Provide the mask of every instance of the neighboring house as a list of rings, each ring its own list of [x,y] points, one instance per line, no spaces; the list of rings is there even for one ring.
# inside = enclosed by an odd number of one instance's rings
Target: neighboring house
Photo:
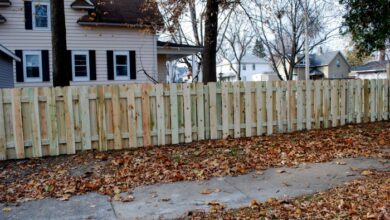
[[[390,62],[390,61],[372,61],[363,65],[354,67],[352,69],[351,76],[358,79],[388,79],[387,66]]]
[[[310,54],[310,79],[344,79],[348,78],[348,74],[350,73],[351,68],[348,62],[345,58],[340,51],[333,51],[329,52],[314,54]],[[298,57],[298,59],[302,58],[302,61],[295,66],[293,74],[294,75],[293,79],[305,80],[305,62],[304,55]],[[285,73],[283,69],[283,65],[279,61],[278,69],[282,76],[285,77]]]
[[[142,83],[160,81],[165,81],[167,72],[163,65],[168,61],[167,57],[179,54],[178,58],[185,55],[177,52],[180,45],[171,45],[168,49],[158,44],[158,38],[157,31],[163,26],[163,20],[155,2],[143,0],[64,0],[66,30],[67,34],[68,60],[70,68],[69,75],[71,79],[71,85],[90,84],[125,83]],[[16,87],[31,86],[52,86],[52,49],[50,0],[0,0],[0,15],[5,18],[3,24],[0,17],[0,42],[9,50],[13,51],[22,61],[13,63],[14,82]],[[187,56],[197,52],[187,51]],[[144,2],[148,2],[148,7],[144,7]]]
[[[251,54],[248,54],[243,57],[240,67],[237,61],[230,63],[228,60],[224,59],[221,63],[217,65],[217,78],[221,81],[237,81],[237,75],[235,71],[241,68],[241,81],[264,81],[279,80],[278,76],[274,73],[272,68],[266,60]]]
[[[15,62],[20,62],[21,60],[11,51],[10,51],[2,45],[0,43],[0,88],[13,88],[14,86],[13,73],[13,60],[17,61]]]

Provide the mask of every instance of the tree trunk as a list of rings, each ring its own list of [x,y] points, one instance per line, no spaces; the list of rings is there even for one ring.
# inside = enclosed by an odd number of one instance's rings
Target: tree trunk
[[[203,67],[203,82],[207,83],[210,82],[216,82],[217,78],[216,67],[217,43],[218,31],[218,22],[219,0],[207,0],[205,20],[205,40],[204,44]]]
[[[57,87],[58,86],[69,86],[69,72],[72,68],[68,66],[67,57],[66,29],[65,24],[64,1],[51,1],[51,21],[52,39],[52,43],[53,77],[53,86]]]

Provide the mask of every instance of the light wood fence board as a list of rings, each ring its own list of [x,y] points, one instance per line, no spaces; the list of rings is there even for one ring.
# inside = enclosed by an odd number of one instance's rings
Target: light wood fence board
[[[156,98],[157,110],[156,108],[157,113],[157,117],[158,137],[158,145],[165,145],[166,143],[165,137],[166,139],[165,130],[166,132],[165,116],[164,111],[165,113],[164,102],[163,85],[161,84],[157,85],[156,86]]]
[[[222,91],[222,125],[223,139],[225,139],[229,137],[229,98],[228,93],[229,95],[229,84],[227,83],[222,83],[221,87]]]
[[[197,96],[197,118],[198,140],[204,140],[205,138],[205,126],[204,122],[205,118],[204,111],[205,106],[204,105],[205,101],[204,100],[204,94],[203,85],[202,83],[198,83],[196,86]]]
[[[172,144],[178,144],[179,142],[179,135],[178,116],[178,110],[177,91],[177,85],[175,84],[171,84],[170,87],[170,96],[171,114],[171,120],[172,140]]]
[[[214,83],[210,83],[208,84],[209,88],[209,92],[210,108],[209,107],[210,115],[210,138],[213,139],[213,140],[218,138],[217,117],[217,111],[216,88],[216,84]]]
[[[184,110],[184,115],[185,133],[185,143],[189,143],[192,142],[192,129],[191,110],[191,94],[190,85],[188,84],[184,84],[183,88],[183,92]]]
[[[246,82],[244,83],[245,93],[245,133],[246,137],[251,137],[252,135],[252,111],[251,113],[252,105],[252,100],[251,96],[252,90],[252,83],[250,82]]]
[[[241,136],[241,121],[240,116],[241,112],[240,99],[240,82],[237,82],[233,84],[234,88],[234,99],[233,97],[234,103],[234,138],[240,138]]]

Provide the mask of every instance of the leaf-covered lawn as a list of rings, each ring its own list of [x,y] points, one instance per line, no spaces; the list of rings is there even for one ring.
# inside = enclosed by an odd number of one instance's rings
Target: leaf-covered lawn
[[[390,220],[390,172],[371,172],[365,179],[353,181],[327,191],[308,196],[305,196],[290,200],[277,200],[269,197],[266,202],[261,203],[254,200],[246,207],[239,209],[224,210],[223,204],[216,203],[212,204],[208,213],[202,212],[192,212],[192,216],[187,219],[365,219]]]
[[[260,137],[200,142],[173,146],[142,148],[130,150],[101,153],[92,151],[79,153],[78,155],[19,161],[0,162],[0,202],[20,202],[48,197],[53,197],[65,200],[71,196],[91,192],[96,192],[111,196],[117,200],[132,200],[127,197],[119,197],[120,192],[128,192],[136,186],[165,182],[170,182],[186,180],[199,180],[208,179],[215,176],[236,175],[244,174],[254,170],[262,170],[270,167],[287,166],[294,166],[303,162],[323,162],[332,160],[336,158],[359,157],[375,157],[390,158],[390,152],[383,149],[390,145],[390,121],[381,123],[367,124],[350,126],[334,129],[328,129]]]

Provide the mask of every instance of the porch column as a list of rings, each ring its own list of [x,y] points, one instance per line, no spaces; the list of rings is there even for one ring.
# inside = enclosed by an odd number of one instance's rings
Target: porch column
[[[173,67],[173,63],[172,61],[168,61],[168,76],[169,80],[168,78],[168,83],[174,83],[174,78]]]

